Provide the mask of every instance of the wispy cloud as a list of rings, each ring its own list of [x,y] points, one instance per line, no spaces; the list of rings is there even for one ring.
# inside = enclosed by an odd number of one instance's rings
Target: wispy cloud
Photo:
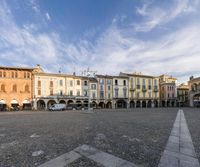
[[[51,18],[48,12],[47,11],[45,15],[47,20],[50,21],[51,21]]]
[[[172,21],[178,17],[186,13],[196,12],[194,11],[198,10],[198,8],[199,0],[177,0],[173,1],[172,5],[168,7],[156,7],[150,3],[144,4],[143,5],[141,8],[137,8],[135,12],[145,18],[143,22],[135,24],[134,25],[135,30],[139,32],[146,32],[150,31],[158,26],[163,25]]]
[[[199,55],[200,51],[200,47],[199,43],[200,35],[199,23],[191,23],[183,26],[179,29],[161,36],[156,39],[143,40],[134,35],[135,31],[132,30],[132,26],[124,28],[119,27],[117,24],[110,23],[112,24],[98,36],[95,41],[90,41],[83,38],[78,41],[72,42],[65,42],[58,33],[54,32],[46,33],[37,31],[37,25],[31,24],[20,27],[16,24],[11,12],[4,0],[3,3],[0,7],[0,55],[1,63],[6,62],[13,65],[25,64],[29,65],[33,65],[38,63],[44,66],[46,70],[57,72],[61,66],[62,71],[68,72],[72,72],[75,66],[77,71],[82,70],[88,66],[98,71],[98,73],[109,74],[117,74],[121,71],[129,72],[140,71],[147,74],[158,75],[165,73],[173,74],[178,77],[182,81],[186,81],[190,75],[197,75],[200,69],[199,66],[200,59]],[[175,18],[183,12],[193,11],[193,4],[192,4],[185,0],[183,7],[177,0],[176,10],[167,17],[167,13],[162,9],[156,8],[155,13],[151,13],[153,19],[151,21],[152,28],[156,25],[163,24],[163,18]],[[147,6],[137,12],[145,17],[149,12],[149,6]],[[115,17],[116,21],[121,18]],[[154,15],[158,19],[155,21]],[[159,16],[155,15],[159,12]]]

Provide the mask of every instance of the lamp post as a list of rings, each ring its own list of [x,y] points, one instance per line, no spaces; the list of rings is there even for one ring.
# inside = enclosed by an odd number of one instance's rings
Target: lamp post
[[[90,71],[88,66],[88,69],[85,71],[84,72],[86,75],[88,79],[88,110],[90,111],[91,110],[90,105],[90,99],[91,101],[90,94],[90,78],[92,77],[96,77],[96,71]]]

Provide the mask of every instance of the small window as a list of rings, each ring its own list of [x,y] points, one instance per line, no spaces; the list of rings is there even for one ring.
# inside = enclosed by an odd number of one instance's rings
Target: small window
[[[5,92],[5,85],[3,83],[1,86],[1,91],[4,92]]]
[[[13,92],[17,92],[17,85],[13,85]]]
[[[78,89],[77,93],[77,96],[80,96],[80,91]]]
[[[38,83],[38,87],[41,87],[41,81],[39,79]]]
[[[84,86],[87,86],[88,85],[86,80],[85,82],[84,80]]]
[[[77,85],[80,85],[80,80],[77,80]]]
[[[0,77],[3,77],[3,74],[1,70],[0,73]]]
[[[50,81],[50,87],[53,87],[53,81]]]
[[[26,85],[25,88],[25,92],[29,92],[29,85]]]
[[[124,86],[126,86],[126,80],[124,80],[123,83]]]
[[[115,80],[115,85],[118,85],[118,80]]]
[[[18,78],[18,72],[15,72],[15,78]]]
[[[11,73],[12,77],[13,79],[14,77],[14,72]]]
[[[38,92],[38,95],[41,95],[41,90],[39,88]]]
[[[3,74],[5,78],[6,76],[6,72],[4,70]]]

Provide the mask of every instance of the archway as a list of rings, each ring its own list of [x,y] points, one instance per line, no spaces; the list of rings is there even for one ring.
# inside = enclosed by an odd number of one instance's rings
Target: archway
[[[141,106],[140,101],[137,101],[136,104],[136,108],[140,108]]]
[[[61,100],[60,99],[59,104],[66,104],[66,101],[65,100]]]
[[[88,107],[88,101],[86,99],[84,102],[83,100],[83,105],[84,107]]]
[[[156,100],[154,100],[154,107],[158,107],[158,101]]]
[[[40,110],[45,110],[45,106],[46,108],[45,103],[43,100],[38,100],[37,103],[37,109]]]
[[[165,103],[167,102],[163,101],[162,102],[162,107],[166,107],[166,104]]]
[[[135,108],[135,102],[134,101],[130,101],[130,108]]]
[[[171,103],[171,107],[175,107],[175,102],[173,100]]]
[[[0,111],[6,111],[7,106],[5,101],[3,100],[4,99],[0,100]]]
[[[97,107],[97,104],[94,100],[91,105],[93,106],[91,107],[96,109]]]
[[[31,105],[31,101],[27,100],[24,100],[23,103],[23,110],[31,110],[32,106]]]
[[[20,110],[19,109],[19,105],[18,101],[14,99],[14,100],[11,101],[11,110],[16,111]]]
[[[167,101],[167,107],[170,107],[170,101]]]
[[[100,108],[105,108],[105,103],[104,102],[100,102],[99,105]]]
[[[142,101],[142,108],[146,108],[146,101]]]
[[[116,103],[116,108],[127,108],[127,102],[123,100],[118,100]]]
[[[49,100],[47,104],[48,109],[54,104],[56,104],[56,101],[54,100]]]
[[[195,95],[194,94],[193,101],[194,107],[200,107],[200,93]]]
[[[76,101],[76,105],[78,108],[82,107],[82,102],[79,100]]]
[[[112,107],[112,102],[108,101],[110,102],[107,102],[106,107],[107,108],[111,109]]]
[[[147,105],[148,108],[151,108],[152,106],[152,101],[150,100],[148,100]]]

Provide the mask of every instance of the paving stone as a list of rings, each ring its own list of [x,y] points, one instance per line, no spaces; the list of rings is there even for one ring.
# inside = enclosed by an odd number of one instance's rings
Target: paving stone
[[[163,155],[158,166],[159,167],[178,167],[178,165],[179,163],[177,158],[173,156],[169,155],[165,155],[167,154]]]
[[[179,143],[168,142],[166,148],[166,150],[174,152],[179,152]]]
[[[182,153],[186,155],[193,156],[191,157],[196,157],[196,155],[194,149],[188,148],[186,148],[180,147],[180,153]]]
[[[179,143],[179,137],[175,136],[170,136],[168,141],[171,142],[175,143]]]

